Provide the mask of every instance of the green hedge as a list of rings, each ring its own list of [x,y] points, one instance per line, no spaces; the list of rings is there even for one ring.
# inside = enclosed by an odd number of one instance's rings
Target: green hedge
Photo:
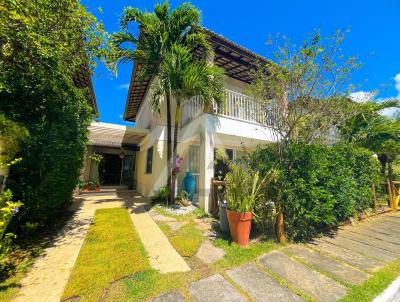
[[[289,238],[296,240],[305,240],[339,223],[348,219],[357,213],[362,212],[369,208],[371,204],[371,185],[379,179],[379,165],[368,150],[348,145],[330,146],[320,145],[292,144],[283,155],[285,164],[276,164],[276,146],[272,145],[259,149],[250,156],[251,166],[265,175],[271,168],[275,168],[276,181],[267,186],[267,205],[281,202],[284,206],[286,232]],[[259,217],[256,222],[262,225],[266,225],[262,217],[271,217],[263,205],[257,205],[255,214]]]

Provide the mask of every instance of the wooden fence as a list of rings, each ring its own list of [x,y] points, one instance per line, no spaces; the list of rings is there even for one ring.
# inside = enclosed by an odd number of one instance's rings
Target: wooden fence
[[[379,188],[372,184],[372,198],[373,196],[372,207],[373,209],[377,209],[379,205],[383,205],[389,206],[393,210],[397,210],[400,200],[400,181],[396,180],[397,181],[392,181],[388,179],[385,183],[381,183]],[[382,203],[383,200],[383,204]]]

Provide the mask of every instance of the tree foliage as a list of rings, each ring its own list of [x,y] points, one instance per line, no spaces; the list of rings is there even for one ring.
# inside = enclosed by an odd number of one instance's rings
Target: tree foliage
[[[0,112],[0,171],[4,170],[6,174],[8,169],[12,165],[19,163],[20,159],[15,159],[15,155],[19,152],[21,144],[28,138],[28,134],[27,130],[14,122],[8,119],[2,114]],[[7,226],[15,214],[18,213],[19,209],[23,204],[20,202],[13,201],[13,196],[10,190],[2,191],[3,179],[0,179],[1,183],[0,184],[0,273],[3,269],[4,257],[11,250],[12,239],[16,236],[10,232],[6,233]]]
[[[331,37],[321,37],[320,32],[316,31],[298,47],[286,38],[274,45],[274,62],[270,62],[255,73],[255,80],[251,86],[250,92],[263,104],[267,115],[271,109],[274,113],[275,122],[270,125],[279,141],[281,149],[293,142],[328,142],[333,127],[339,125],[355,112],[356,108],[347,97],[351,87],[349,81],[354,71],[358,69],[360,65],[355,57],[345,57],[342,52],[341,44],[345,36],[344,32],[338,31]]]
[[[358,109],[358,113],[347,120],[339,128],[342,139],[347,142],[353,143],[366,148],[377,154],[382,166],[381,171],[382,176],[393,179],[393,161],[400,155],[400,121],[396,119],[379,114],[381,111],[390,108],[400,108],[400,103],[396,100],[391,100],[382,102],[369,101],[357,104]]]
[[[16,123],[6,118],[4,114],[0,113],[0,168],[12,164],[15,160],[15,155],[20,151],[20,147],[22,143],[26,141],[29,135],[27,130],[23,127]]]
[[[49,220],[65,205],[70,203],[72,192],[77,183],[83,158],[88,126],[93,116],[87,101],[88,90],[76,88],[73,80],[77,73],[94,64],[94,55],[102,56],[102,47],[106,41],[102,26],[77,1],[71,0],[52,1],[48,0],[31,1],[27,0],[7,0],[0,3],[0,100],[0,111],[7,117],[23,126],[29,131],[30,137],[21,147],[19,155],[23,160],[12,167],[7,185],[13,192],[16,198],[24,203],[24,208],[19,214],[19,221],[42,225]]]

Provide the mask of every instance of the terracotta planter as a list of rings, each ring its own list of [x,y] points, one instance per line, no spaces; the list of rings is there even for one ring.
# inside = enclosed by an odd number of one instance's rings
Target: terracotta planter
[[[231,211],[227,209],[227,213],[229,224],[230,233],[233,241],[241,246],[247,246],[249,242],[249,238],[250,234],[252,218],[253,215],[252,212],[247,212],[243,213]]]
[[[96,192],[100,192],[100,186],[96,186],[95,189]]]

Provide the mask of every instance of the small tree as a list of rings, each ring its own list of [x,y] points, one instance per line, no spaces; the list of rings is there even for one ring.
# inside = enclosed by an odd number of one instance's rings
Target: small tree
[[[175,44],[166,56],[160,67],[159,73],[152,85],[151,107],[155,110],[159,110],[159,100],[164,92],[164,87],[168,86],[172,97],[175,102],[174,137],[173,144],[173,158],[177,159],[177,149],[181,115],[181,106],[182,102],[195,96],[199,96],[202,107],[209,107],[214,101],[220,109],[224,100],[223,81],[223,72],[220,68],[213,66],[202,60],[197,60],[193,57],[188,48]],[[171,197],[175,197],[176,167],[176,159],[173,162]]]
[[[270,62],[255,73],[255,80],[251,87],[251,92],[263,105],[265,116],[274,118],[267,126],[271,128],[276,140],[277,161],[284,166],[286,170],[290,170],[292,164],[285,157],[285,151],[291,144],[302,142],[308,143],[319,142],[327,142],[335,138],[335,128],[353,114],[356,109],[353,104],[347,97],[350,88],[348,84],[352,74],[359,66],[355,57],[345,58],[341,51],[341,44],[345,36],[341,31],[337,31],[332,37],[321,38],[319,31],[314,33],[299,47],[293,44],[289,40],[284,38],[283,43],[278,45],[275,52],[275,62]],[[278,212],[276,223],[278,241],[286,241],[284,230],[284,201],[279,198],[279,191],[275,200]],[[276,177],[279,173],[270,173]]]

